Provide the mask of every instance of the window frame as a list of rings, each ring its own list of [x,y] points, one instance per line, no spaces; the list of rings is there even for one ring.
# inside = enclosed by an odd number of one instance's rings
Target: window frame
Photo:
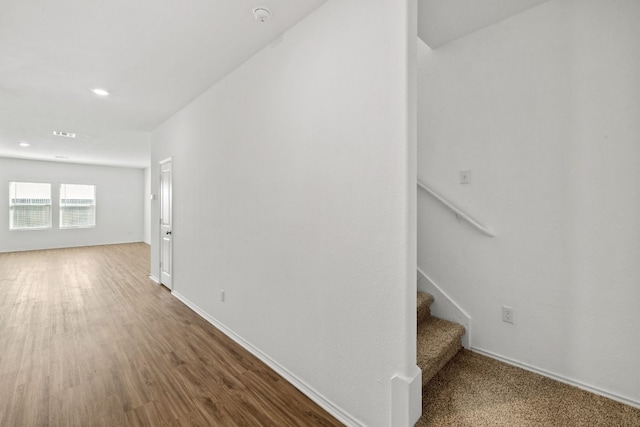
[[[8,182],[9,188],[8,194],[9,196],[9,231],[34,231],[49,230],[53,229],[53,186],[51,182],[29,181],[24,181],[11,180]],[[13,209],[17,204],[11,202],[17,198],[12,198],[12,184],[41,184],[49,186],[49,204],[44,206],[49,206],[48,226],[38,227],[15,227],[13,219]]]
[[[59,230],[86,229],[95,228],[97,225],[97,186],[94,184],[63,183],[62,183],[60,183],[58,188],[59,192],[58,197],[58,216],[59,214],[58,223]],[[63,186],[78,186],[93,187],[93,204],[87,206],[93,206],[93,224],[89,225],[79,225],[63,226],[63,210],[66,206],[63,205]],[[66,197],[66,188],[64,194]]]

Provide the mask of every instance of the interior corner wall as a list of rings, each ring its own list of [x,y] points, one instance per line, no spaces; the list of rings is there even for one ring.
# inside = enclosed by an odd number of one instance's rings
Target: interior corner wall
[[[384,0],[329,0],[154,131],[152,137],[152,177],[158,176],[158,161],[173,158],[173,292],[234,334],[291,375],[350,424],[382,426],[391,424],[391,378],[398,374],[406,376],[415,372],[415,274],[413,209],[415,205],[415,171],[408,126],[409,44],[415,42],[415,31],[409,36],[407,2]],[[152,232],[152,274],[158,274],[158,233]],[[158,222],[158,202],[152,202],[152,225]],[[152,192],[157,193],[158,179],[152,178]],[[221,289],[225,291],[224,303],[219,297]]]
[[[418,259],[419,267],[471,315],[473,326],[473,347],[629,403],[640,406],[640,371],[636,368],[640,347],[640,215],[640,45],[640,1],[553,0],[432,51],[420,42],[419,69],[419,177],[498,232],[494,239],[480,235],[424,193],[419,194]],[[515,324],[501,322],[501,306],[513,307]],[[459,185],[459,170],[471,170],[471,184]]]
[[[143,192],[144,178],[142,169],[77,164],[4,158],[0,158],[0,200],[4,200],[7,204],[4,209],[0,209],[0,252],[5,252],[135,242],[143,241]],[[45,230],[9,230],[9,181],[41,182],[52,184],[52,228]],[[59,229],[59,186],[64,183],[69,184],[88,184],[96,186],[96,226],[92,228]]]

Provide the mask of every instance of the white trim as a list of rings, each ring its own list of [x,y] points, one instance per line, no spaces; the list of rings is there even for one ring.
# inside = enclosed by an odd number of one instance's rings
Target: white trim
[[[426,289],[420,289],[421,287],[418,283],[418,291],[426,291],[434,296],[434,302],[432,305],[432,311],[435,316],[443,319],[464,325],[466,331],[461,340],[464,348],[470,349],[472,345],[472,329],[471,316],[461,307],[439,286],[417,266],[418,278],[420,284],[421,276],[426,282]]]
[[[412,426],[418,421],[422,414],[422,370],[416,365],[414,369],[414,374],[410,377],[399,375],[393,376],[391,380],[391,426]]]
[[[211,324],[263,362],[290,383],[343,424],[350,427],[364,427],[362,423],[352,417],[341,408],[336,405],[274,360],[215,319],[185,297],[172,289],[171,294]]]
[[[563,383],[577,387],[581,389],[610,399],[640,409],[640,402],[635,400],[618,395],[573,379],[569,378],[523,363],[474,346],[471,350],[472,351],[510,365],[515,366],[534,373],[550,378]]]
[[[455,206],[434,190],[419,180],[417,180],[417,186],[422,189],[444,205],[452,211],[453,211],[457,218],[464,220],[470,224],[478,230],[484,234],[490,237],[494,237],[496,236],[495,232],[481,224],[459,208]]]
[[[157,284],[160,284],[160,282],[158,278],[157,278],[153,275],[149,275],[148,277],[154,282]]]
[[[169,277],[171,282],[169,287],[166,283],[162,283],[163,273],[163,250],[162,215],[163,201],[161,193],[163,189],[162,184],[163,165],[171,163],[170,172],[170,189],[169,193],[170,205],[170,209],[171,233],[173,233],[173,223],[174,219],[173,202],[173,158],[172,156],[160,161],[159,162],[158,176],[159,192],[159,220],[158,229],[159,237],[158,244],[159,256],[158,263],[160,280],[157,282],[169,289],[173,289],[173,279],[174,273],[173,256],[174,252],[173,241],[173,234],[171,234],[170,245],[170,273]]]

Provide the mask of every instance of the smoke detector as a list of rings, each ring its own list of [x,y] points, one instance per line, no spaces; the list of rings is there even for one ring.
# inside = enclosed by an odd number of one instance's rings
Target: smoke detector
[[[272,14],[270,10],[268,8],[264,7],[257,7],[253,9],[253,14],[256,20],[260,22],[265,22],[269,20]]]

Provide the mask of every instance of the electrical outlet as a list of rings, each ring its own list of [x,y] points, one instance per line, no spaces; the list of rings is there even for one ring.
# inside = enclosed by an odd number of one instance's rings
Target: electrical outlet
[[[220,292],[220,298],[221,302],[224,302],[225,300],[225,292],[226,291],[222,290]]]
[[[503,322],[512,323],[513,325],[514,321],[514,312],[513,308],[505,306],[503,306],[502,309],[502,318]]]
[[[469,184],[470,182],[470,170],[461,170],[460,173],[460,184]]]

